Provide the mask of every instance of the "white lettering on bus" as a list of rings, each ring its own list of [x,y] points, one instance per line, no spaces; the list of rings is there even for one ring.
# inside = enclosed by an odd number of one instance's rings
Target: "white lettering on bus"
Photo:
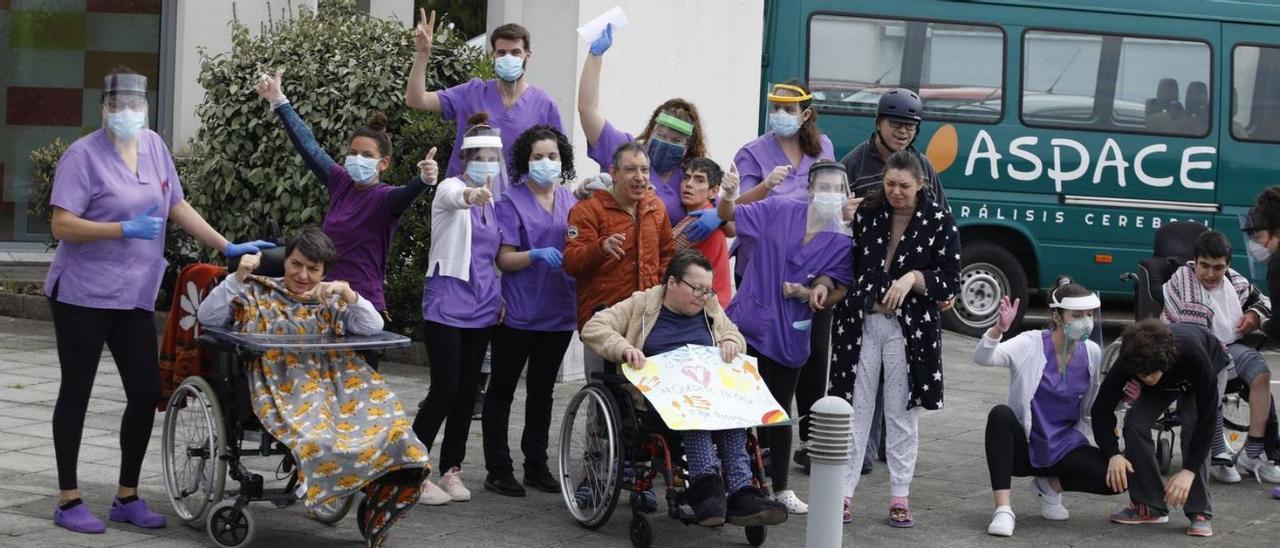
[[[1054,182],[1054,192],[1063,193],[1063,183],[1080,180],[1093,168],[1092,182],[1097,185],[1103,181],[1104,170],[1111,168],[1116,172],[1115,181],[1119,187],[1127,187],[1127,171],[1131,166],[1138,181],[1148,186],[1159,188],[1169,187],[1174,184],[1174,176],[1154,177],[1144,169],[1144,162],[1150,155],[1169,152],[1168,144],[1154,143],[1141,148],[1129,163],[1118,142],[1111,138],[1105,139],[1094,165],[1088,148],[1078,141],[1067,138],[1051,138],[1048,143],[1052,148],[1052,164],[1046,169],[1041,156],[1029,149],[1040,143],[1036,136],[1021,136],[1010,141],[1008,151],[1010,158],[1005,168],[1008,177],[1018,181],[1028,182],[1036,180],[1045,175]],[[1217,148],[1210,146],[1191,146],[1181,150],[1181,160],[1177,180],[1182,187],[1193,190],[1214,190],[1215,181],[1192,179],[1192,172],[1198,170],[1212,170]],[[971,176],[976,172],[978,162],[984,160],[988,163],[990,178],[994,181],[1000,178],[1000,161],[1004,158],[991,135],[985,130],[979,130],[973,141],[965,167],[964,175]],[[1014,159],[1031,164],[1028,170],[1015,169]],[[1064,149],[1069,151],[1064,159]],[[1079,158],[1071,158],[1071,152]]]
[[[1026,223],[1063,224],[1068,221],[1069,215],[1075,214],[1073,222],[1089,226],[1118,227],[1141,229],[1146,228],[1157,229],[1163,224],[1184,220],[1209,225],[1209,219],[1180,219],[1173,217],[1150,216],[1115,213],[1103,213],[1078,209],[1052,211],[1044,209],[1013,207],[1006,211],[1005,206],[994,206],[984,203],[973,205],[961,205],[958,209],[958,219],[1003,220]]]

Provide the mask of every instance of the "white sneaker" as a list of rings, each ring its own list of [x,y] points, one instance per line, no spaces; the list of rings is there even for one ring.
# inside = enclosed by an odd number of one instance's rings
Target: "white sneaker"
[[[1212,465],[1210,468],[1211,476],[1219,482],[1224,483],[1239,483],[1242,479],[1234,464],[1226,465]]]
[[[993,536],[1010,537],[1013,535],[1016,517],[1014,513],[1009,506],[1001,506],[995,509],[992,519],[988,527],[988,533]]]
[[[1048,478],[1040,477],[1036,477],[1032,482],[1040,504],[1042,516],[1046,519],[1057,521],[1064,521],[1069,519],[1069,512],[1062,504],[1062,498],[1061,493],[1054,491]]]
[[[802,515],[808,513],[808,505],[804,502],[800,500],[793,490],[785,490],[777,492],[772,496],[773,500],[783,504],[786,508],[789,514]]]
[[[449,496],[451,501],[458,502],[463,502],[471,500],[471,492],[465,486],[462,481],[460,467],[455,466],[445,473],[440,481],[440,488]]]
[[[1242,450],[1237,455],[1236,466],[1246,472],[1255,476],[1259,482],[1275,483],[1280,483],[1280,468],[1267,459],[1264,453],[1252,458],[1248,456],[1246,452]]]
[[[433,482],[428,479],[425,483],[425,486],[420,497],[419,502],[426,505],[433,506],[444,505],[451,501],[451,497]]]

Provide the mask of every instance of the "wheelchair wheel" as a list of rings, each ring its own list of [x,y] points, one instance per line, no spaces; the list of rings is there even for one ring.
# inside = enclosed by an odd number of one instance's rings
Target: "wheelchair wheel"
[[[617,506],[621,485],[622,461],[623,450],[619,426],[619,414],[616,404],[607,389],[598,383],[593,383],[579,391],[570,401],[565,412],[560,435],[559,466],[561,489],[567,508],[579,523],[589,529],[595,529],[605,524]]]
[[[222,500],[226,476],[226,461],[222,459],[225,443],[225,427],[221,410],[214,391],[207,381],[199,377],[188,377],[170,396],[163,424],[161,461],[168,498],[177,516],[187,524],[199,524],[208,508]]]
[[[1100,366],[1100,375],[1105,376],[1118,359],[1119,352],[1122,339],[1118,338],[1106,346],[1103,351]]]
[[[1158,436],[1156,444],[1156,457],[1161,475],[1168,475],[1171,468],[1172,458],[1173,432],[1161,432]]]
[[[208,522],[208,533],[211,539],[219,545],[230,548],[248,546],[254,541],[256,534],[256,525],[254,517],[248,508],[237,504],[236,500],[226,500],[215,505],[209,513]]]
[[[641,512],[633,513],[629,529],[630,539],[635,548],[649,548],[652,544],[654,536],[652,523],[651,519],[648,515]]]
[[[354,494],[346,497],[334,497],[312,510],[308,511],[308,515],[313,519],[321,523],[328,524],[333,524],[342,520],[350,511],[353,503],[359,495]]]
[[[750,546],[760,546],[767,540],[767,528],[764,526],[755,525],[757,526],[747,526],[745,529],[747,540]]]

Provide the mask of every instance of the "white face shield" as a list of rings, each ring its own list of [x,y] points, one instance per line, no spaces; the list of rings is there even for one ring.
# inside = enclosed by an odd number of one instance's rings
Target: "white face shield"
[[[509,177],[506,169],[501,138],[496,134],[498,130],[493,128],[494,135],[479,135],[463,137],[461,156],[466,163],[461,178],[469,187],[481,187],[492,179],[492,191],[494,203],[502,195],[510,189]]]
[[[1101,302],[1097,294],[1093,293],[1085,296],[1067,297],[1060,299],[1052,297],[1049,306],[1051,310],[1057,310],[1066,323],[1064,327],[1068,338],[1074,340],[1090,339],[1101,346],[1103,345],[1102,332]],[[1067,319],[1067,311],[1092,311],[1092,316],[1077,320]],[[1082,326],[1086,329],[1082,332],[1077,332]],[[1075,322],[1088,322],[1081,325]]]
[[[843,208],[849,196],[849,187],[846,173],[842,165],[832,162],[816,164],[811,168],[809,179],[809,192],[810,200],[807,212],[806,233],[833,232],[852,236],[851,226],[843,219]]]

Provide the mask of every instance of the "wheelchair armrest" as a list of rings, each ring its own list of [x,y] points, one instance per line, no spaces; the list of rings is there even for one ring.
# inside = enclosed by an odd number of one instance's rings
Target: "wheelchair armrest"
[[[210,350],[231,352],[235,351],[237,347],[232,342],[218,338],[206,332],[201,334],[197,338],[197,342],[202,346]]]

